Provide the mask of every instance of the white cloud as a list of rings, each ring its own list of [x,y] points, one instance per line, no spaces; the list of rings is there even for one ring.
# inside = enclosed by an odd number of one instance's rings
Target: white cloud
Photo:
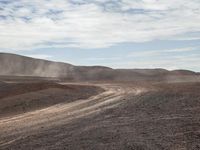
[[[177,55],[178,53],[178,55],[184,52],[190,52],[196,50],[197,50],[198,47],[182,47],[184,48],[180,48],[166,49],[152,50],[140,51],[136,51],[132,52],[126,56],[129,57],[147,57],[158,56],[162,56],[164,54],[168,54],[172,53],[172,55],[169,56],[173,56],[173,54],[175,54]]]
[[[171,1],[155,0],[104,0],[41,0],[34,0],[30,1],[26,0],[22,0],[14,1],[10,0],[10,3],[1,3],[0,8],[0,49],[5,51],[10,50],[32,49],[42,47],[67,47],[96,48],[107,47],[118,43],[129,42],[141,42],[159,39],[171,39],[175,37],[182,39],[189,38],[185,35],[192,32],[200,32],[200,0],[175,0]],[[200,37],[196,35],[194,36],[190,36],[189,39]]]

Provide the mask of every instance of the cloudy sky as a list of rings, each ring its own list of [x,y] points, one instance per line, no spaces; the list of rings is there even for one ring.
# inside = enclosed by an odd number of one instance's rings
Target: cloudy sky
[[[0,0],[0,51],[3,52],[20,54],[33,57],[71,63],[77,65],[104,65],[116,68],[156,68],[177,69],[188,69],[200,72],[200,0]]]

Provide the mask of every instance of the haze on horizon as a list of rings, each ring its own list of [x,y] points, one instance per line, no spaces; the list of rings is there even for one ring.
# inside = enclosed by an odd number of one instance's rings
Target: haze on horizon
[[[102,65],[117,68],[154,68],[177,69],[187,69],[195,71],[200,71],[200,10],[200,0],[175,0],[171,1],[155,0],[34,0],[30,1],[24,0],[0,0],[0,52],[21,54],[32,57],[70,63],[77,65]]]

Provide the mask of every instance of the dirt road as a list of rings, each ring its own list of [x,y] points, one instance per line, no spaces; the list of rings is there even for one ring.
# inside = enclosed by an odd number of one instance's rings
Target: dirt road
[[[50,128],[62,125],[66,125],[74,120],[97,113],[104,110],[118,106],[121,103],[125,100],[124,98],[129,94],[134,94],[136,95],[141,93],[142,89],[131,88],[129,87],[124,87],[117,85],[108,85],[104,84],[102,85],[96,85],[105,89],[105,92],[95,96],[93,96],[86,100],[79,100],[74,102],[58,104],[47,108],[34,111],[7,118],[0,119],[0,149],[8,147],[13,144],[19,140],[23,139],[33,134],[37,134],[39,132],[43,132],[43,130],[47,130]]]
[[[5,150],[86,150],[199,150],[200,148],[200,99],[200,83],[156,83],[152,85],[148,83],[138,83],[124,84],[94,84],[105,89],[104,92],[86,99],[62,103],[41,109],[8,118],[2,118],[0,121],[0,149]]]

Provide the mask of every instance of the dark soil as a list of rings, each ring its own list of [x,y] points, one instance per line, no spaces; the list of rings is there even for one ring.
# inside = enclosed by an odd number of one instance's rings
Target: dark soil
[[[122,103],[116,107],[107,109],[98,113],[82,118],[67,124],[55,126],[27,136],[8,145],[5,149],[14,150],[18,149],[21,150],[33,149],[52,150],[64,150],[62,149],[71,150],[199,150],[200,148],[200,83],[157,83],[150,86],[154,88],[145,93],[138,95],[127,95],[122,98]]]
[[[0,85],[0,117],[6,117],[11,115],[15,115],[26,112],[47,107],[53,105],[66,102],[70,102],[81,99],[86,99],[103,91],[104,90],[98,87],[83,85],[61,85],[56,83],[50,82],[36,82],[30,83],[32,82],[26,83],[7,83],[1,82]]]

